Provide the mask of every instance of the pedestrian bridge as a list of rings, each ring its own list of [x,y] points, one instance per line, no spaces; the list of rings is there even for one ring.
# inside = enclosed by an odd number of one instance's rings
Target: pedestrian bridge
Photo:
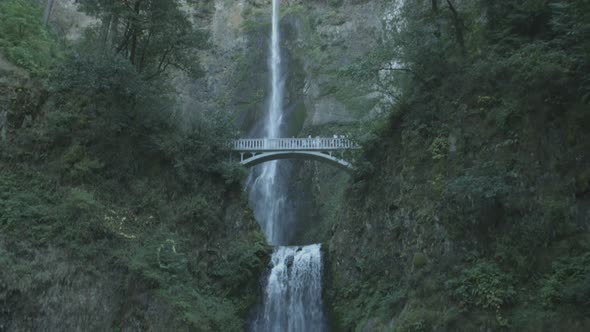
[[[300,159],[315,160],[327,163],[342,169],[349,171],[353,170],[352,164],[348,161],[344,159],[344,152],[352,150],[359,149],[359,146],[351,140],[344,138],[318,138],[265,138],[239,139],[232,142],[231,149],[240,154],[240,163],[246,167],[251,167],[269,161],[283,159]]]

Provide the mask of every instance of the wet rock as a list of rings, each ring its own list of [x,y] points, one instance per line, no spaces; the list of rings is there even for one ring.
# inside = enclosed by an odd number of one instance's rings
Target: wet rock
[[[288,256],[285,260],[286,266],[289,268],[291,268],[294,262],[294,256]]]

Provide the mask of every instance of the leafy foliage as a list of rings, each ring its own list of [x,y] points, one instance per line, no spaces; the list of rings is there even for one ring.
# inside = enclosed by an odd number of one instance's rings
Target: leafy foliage
[[[43,75],[48,73],[51,66],[55,64],[62,55],[61,50],[55,38],[44,28],[41,16],[41,8],[36,4],[28,0],[5,0],[0,3],[0,51],[11,61],[35,74]]]
[[[516,293],[513,286],[512,277],[508,274],[501,272],[496,264],[485,262],[479,262],[464,270],[459,277],[452,279],[447,282],[447,286],[451,289],[454,297],[464,306],[472,306],[487,309],[499,310],[503,307],[511,303],[514,298]]]
[[[562,258],[553,263],[552,272],[545,277],[541,284],[541,288],[540,293],[545,305],[554,306],[561,304],[570,304],[582,309],[587,313],[590,308],[590,302],[588,301],[590,293],[590,253],[579,256]]]
[[[438,318],[436,312],[421,308],[417,308],[415,309],[407,309],[400,314],[400,320],[396,329],[396,331],[405,332],[421,332],[432,331],[434,323]]]
[[[181,1],[137,0],[133,1],[87,0],[80,0],[81,7],[90,14],[100,18],[103,24],[100,30],[94,32],[90,40],[90,46],[97,48],[107,48],[114,54],[123,56],[136,68],[137,72],[148,78],[153,78],[170,71],[173,68],[184,71],[192,77],[197,77],[202,75],[196,51],[208,47],[207,40],[207,34],[193,26],[186,14],[181,8]]]
[[[236,134],[233,119],[221,111],[189,114],[179,113],[178,98],[170,79],[171,68],[198,77],[199,67],[195,51],[205,46],[206,35],[195,29],[180,7],[180,1],[137,1],[129,8],[129,2],[111,1],[80,1],[82,8],[102,19],[103,27],[88,29],[78,44],[54,66],[49,34],[39,21],[40,10],[23,0],[0,1],[0,17],[8,19],[0,24],[0,50],[32,71],[45,72],[49,97],[42,110],[37,110],[31,124],[11,133],[9,143],[0,150],[0,250],[3,254],[4,237],[10,239],[7,256],[0,259],[15,271],[0,277],[0,294],[32,294],[34,281],[53,282],[38,276],[44,269],[25,262],[24,256],[35,257],[49,247],[63,254],[63,262],[82,274],[116,273],[123,280],[148,285],[149,293],[164,301],[180,324],[196,331],[238,331],[243,329],[247,312],[256,300],[257,278],[266,265],[268,249],[241,194],[244,169],[226,161],[226,142]],[[21,268],[31,273],[31,286],[20,286],[12,279]],[[66,271],[59,279],[75,278]],[[9,53],[18,48],[26,53]]]
[[[404,305],[391,309],[390,319],[398,322],[408,316],[404,329],[449,330],[475,330],[483,328],[509,328],[519,315],[519,326],[529,326],[535,318],[547,315],[556,321],[574,321],[580,331],[588,328],[583,318],[587,310],[587,275],[583,255],[576,249],[578,238],[587,236],[588,194],[587,170],[590,166],[590,160],[583,151],[590,149],[588,131],[582,128],[590,121],[588,90],[589,42],[580,35],[587,34],[590,24],[588,0],[519,1],[404,1],[398,17],[386,25],[382,44],[338,73],[352,79],[379,79],[379,89],[396,100],[387,121],[379,121],[380,128],[372,130],[364,144],[363,155],[335,227],[331,248],[337,258],[332,267],[332,287],[360,288],[368,278],[376,285],[383,283],[395,284],[407,294]],[[358,309],[386,298],[385,292],[336,292],[333,298],[340,330],[365,329],[385,306],[372,307],[364,314]],[[429,261],[420,268],[416,268],[414,252],[424,253]],[[420,308],[432,309],[440,319],[434,324]],[[370,258],[358,259],[360,252],[369,252]],[[526,317],[518,314],[521,307],[527,307]]]

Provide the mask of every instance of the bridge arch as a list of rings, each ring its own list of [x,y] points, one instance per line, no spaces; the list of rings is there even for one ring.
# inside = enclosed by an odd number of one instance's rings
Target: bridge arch
[[[344,138],[317,138],[270,138],[248,139],[239,139],[231,143],[231,150],[240,154],[240,163],[248,168],[268,161],[284,159],[299,159],[314,160],[326,163],[346,171],[352,171],[354,169],[351,163],[341,158],[336,157],[334,154],[342,154],[346,151],[358,149],[358,145],[352,141]]]
[[[280,151],[276,152],[270,152],[257,154],[247,158],[243,159],[240,163],[246,167],[252,167],[272,160],[291,159],[297,159],[314,160],[326,163],[349,172],[354,170],[352,164],[345,160],[337,158],[326,153],[310,151]]]

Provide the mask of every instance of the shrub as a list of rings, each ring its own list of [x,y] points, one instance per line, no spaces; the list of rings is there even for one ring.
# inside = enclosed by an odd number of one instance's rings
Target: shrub
[[[406,307],[399,316],[399,319],[395,330],[402,332],[421,332],[432,331],[439,318],[436,312],[421,308],[414,308]]]
[[[224,180],[227,185],[239,185],[247,178],[248,174],[248,170],[240,164],[236,163],[228,162],[226,161],[219,164],[220,169]]]
[[[496,264],[482,261],[464,270],[459,276],[448,281],[447,286],[451,291],[454,298],[459,301],[462,306],[475,308],[492,309],[498,311],[504,306],[512,302],[516,294],[513,284],[512,275],[501,272]]]
[[[590,276],[590,253],[586,253],[580,256],[563,258],[553,263],[552,272],[546,276],[541,283],[540,295],[545,306],[554,306],[560,304],[571,304],[581,309],[590,310]]]
[[[445,137],[438,137],[433,140],[433,141],[429,148],[430,153],[431,151],[432,159],[435,160],[441,160],[446,158],[448,153],[449,147],[448,139]]]

